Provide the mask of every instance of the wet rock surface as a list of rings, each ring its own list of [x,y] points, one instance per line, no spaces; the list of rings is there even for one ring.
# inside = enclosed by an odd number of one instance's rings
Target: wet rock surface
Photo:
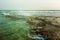
[[[46,17],[45,16],[43,17],[32,17],[31,19],[31,16],[28,20],[29,25],[31,25],[31,31],[32,29],[31,34],[37,35],[38,38],[38,35],[42,35],[43,38],[43,35],[46,39],[47,40],[60,40],[60,24],[58,19],[57,21],[58,17],[57,18],[55,17],[48,17],[50,16]],[[35,38],[35,40],[36,40],[36,39]],[[42,40],[43,40],[43,39],[42,38]],[[45,39],[44,38],[44,40],[45,40]]]

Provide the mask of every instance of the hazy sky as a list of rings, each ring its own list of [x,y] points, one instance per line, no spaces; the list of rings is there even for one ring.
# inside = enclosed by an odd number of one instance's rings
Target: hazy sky
[[[4,10],[9,9],[14,9],[21,10],[19,9],[26,10],[60,10],[60,0],[0,0],[0,11],[2,9],[6,9]]]

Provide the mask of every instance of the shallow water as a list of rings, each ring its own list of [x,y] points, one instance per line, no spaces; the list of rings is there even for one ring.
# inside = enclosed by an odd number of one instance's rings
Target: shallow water
[[[3,10],[2,11],[0,11],[0,38],[1,40],[27,40],[28,37],[27,36],[28,33],[30,33],[30,25],[27,23],[25,18],[27,18],[28,16],[31,16],[31,15],[26,15],[26,14],[30,13],[31,14],[34,16],[34,15],[37,15],[40,16],[40,15],[45,16],[48,15],[49,16],[50,15],[50,12],[53,17],[53,15],[56,15],[57,12],[59,15],[60,11],[16,11],[17,10],[13,11],[13,10],[4,10],[4,11]],[[41,39],[44,40],[44,38],[43,37],[33,36],[36,38],[35,40],[41,40]],[[9,15],[9,14],[12,15],[12,17],[11,16],[8,16],[6,17],[6,15]],[[21,16],[21,13],[24,13],[25,15],[23,15]],[[19,13],[20,13],[20,16]],[[43,14],[46,13],[46,14]],[[25,14],[25,13],[27,13]],[[37,13],[37,14],[36,13]],[[54,14],[55,13],[55,14]],[[39,14],[39,15],[38,14]]]

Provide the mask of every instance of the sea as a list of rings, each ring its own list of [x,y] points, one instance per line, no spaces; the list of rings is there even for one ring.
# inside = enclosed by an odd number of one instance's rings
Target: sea
[[[19,15],[32,16],[32,15],[39,16],[60,16],[60,10],[0,10],[0,14],[3,13],[4,14],[8,14],[6,15],[11,14],[15,14]]]
[[[1,40],[28,40],[26,39],[27,37],[26,37],[29,32],[30,29],[30,25],[28,25],[28,23],[26,23],[26,20],[23,19],[17,19],[15,18],[15,15],[16,17],[20,17],[22,18],[26,16],[27,17],[27,16],[55,16],[55,17],[60,17],[60,10],[0,10],[0,38]],[[36,40],[47,40],[43,38],[42,36],[41,37],[36,36],[37,39]],[[14,16],[13,18],[7,18],[5,17],[6,15],[10,17],[10,16]],[[10,15],[10,16],[9,15]]]

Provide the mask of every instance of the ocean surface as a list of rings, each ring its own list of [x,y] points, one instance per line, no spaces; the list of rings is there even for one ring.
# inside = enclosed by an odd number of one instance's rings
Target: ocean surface
[[[24,18],[26,16],[27,17],[27,16],[57,16],[60,17],[60,11],[58,10],[58,11],[57,10],[0,10],[0,40],[27,40],[26,37],[28,38],[26,35],[29,33],[30,28],[29,28],[30,26],[28,25],[28,23],[26,23],[26,20]],[[18,19],[20,17],[24,19]],[[6,18],[5,16],[8,16],[8,18]],[[15,18],[15,16],[18,18]],[[9,14],[10,16],[8,16]],[[9,17],[11,17],[10,19]],[[22,16],[21,16],[22,15]],[[12,17],[11,16],[12,16]],[[14,17],[13,16],[14,16]],[[13,18],[12,17],[13,17]]]
[[[30,16],[34,15],[41,16],[60,16],[60,10],[0,10],[0,15],[1,13],[5,14],[4,13],[8,14],[8,13],[13,14],[16,13],[14,14],[21,15]]]

